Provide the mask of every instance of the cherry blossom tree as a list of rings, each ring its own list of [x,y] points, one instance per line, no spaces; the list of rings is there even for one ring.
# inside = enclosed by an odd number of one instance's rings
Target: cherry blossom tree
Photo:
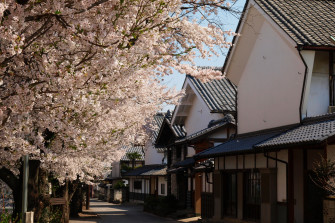
[[[0,176],[10,187],[16,185],[21,163],[20,158],[27,153],[32,160],[38,160],[42,168],[52,172],[60,181],[80,179],[88,182],[101,175],[106,165],[123,155],[119,145],[143,141],[147,136],[146,125],[163,103],[176,103],[181,93],[166,89],[159,84],[159,77],[173,73],[173,69],[183,73],[188,73],[204,80],[221,77],[221,72],[196,68],[193,62],[197,49],[201,57],[208,57],[217,53],[217,49],[226,48],[232,44],[226,41],[227,35],[235,35],[230,31],[225,31],[209,21],[206,26],[200,25],[193,17],[198,13],[207,19],[223,10],[230,10],[229,2],[217,0],[34,0],[0,0]]]

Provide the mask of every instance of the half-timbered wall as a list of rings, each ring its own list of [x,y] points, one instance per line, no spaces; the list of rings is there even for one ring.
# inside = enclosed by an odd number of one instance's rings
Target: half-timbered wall
[[[259,169],[264,169],[277,168],[277,202],[286,202],[286,164],[274,160],[269,158],[265,157],[263,153],[258,154],[251,154],[243,155],[227,156],[223,157],[215,158],[215,170],[223,171],[224,170],[238,170]],[[288,155],[287,150],[282,150],[278,152],[272,152],[268,154],[268,156],[282,160],[286,162],[288,161]]]

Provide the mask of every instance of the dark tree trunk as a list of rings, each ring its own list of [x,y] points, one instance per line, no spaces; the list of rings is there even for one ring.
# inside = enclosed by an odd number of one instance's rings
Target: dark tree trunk
[[[14,175],[10,170],[4,167],[3,166],[0,170],[0,179],[8,185],[12,191],[14,200],[13,215],[15,217],[21,218],[22,206],[22,171],[20,171],[20,175],[18,176]]]
[[[28,211],[33,211],[34,213],[34,219],[37,223],[38,222],[41,216],[42,210],[47,206],[49,206],[50,202],[50,198],[47,192],[48,188],[47,173],[40,168],[40,161],[36,160],[30,160],[29,163],[29,169],[28,192]]]
[[[38,221],[41,211],[44,206],[48,205],[48,200],[43,189],[46,187],[47,183],[46,176],[45,172],[40,169],[40,161],[36,160],[29,160],[29,168],[28,191],[28,204],[27,211],[34,211],[34,217],[35,221]],[[6,183],[12,190],[14,201],[13,218],[21,218],[22,210],[22,202],[23,180],[23,170],[21,166],[20,171],[20,175],[16,176],[9,170],[3,167],[0,170],[0,179]]]
[[[73,194],[70,205],[70,216],[73,217],[78,217],[80,212],[82,212],[83,198],[82,200],[83,194],[83,190],[81,186],[81,184],[80,183],[76,190]]]

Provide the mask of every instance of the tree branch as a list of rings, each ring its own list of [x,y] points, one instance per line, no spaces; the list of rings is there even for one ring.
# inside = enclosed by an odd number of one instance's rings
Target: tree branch
[[[6,183],[13,191],[16,191],[17,189],[17,185],[20,185],[19,178],[15,175],[8,169],[4,167],[3,166],[0,170],[0,179]]]

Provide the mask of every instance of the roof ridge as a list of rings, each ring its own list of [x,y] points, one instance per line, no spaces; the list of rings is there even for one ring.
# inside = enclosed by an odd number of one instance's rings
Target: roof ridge
[[[308,46],[321,47],[326,46],[331,47],[335,47],[335,43],[330,40],[328,37],[334,33],[333,28],[335,13],[335,1],[321,0],[255,0],[255,2],[278,26],[291,38],[295,41],[298,46]]]

